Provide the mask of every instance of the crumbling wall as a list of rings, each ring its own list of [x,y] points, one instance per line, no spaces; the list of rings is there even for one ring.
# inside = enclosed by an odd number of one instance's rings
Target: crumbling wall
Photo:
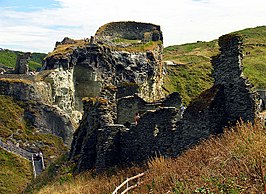
[[[213,76],[215,81],[215,85],[221,84],[223,87],[225,97],[225,101],[226,113],[228,115],[227,120],[233,124],[241,118],[244,121],[249,121],[253,122],[256,116],[258,108],[257,105],[257,93],[253,90],[251,85],[248,80],[244,77],[243,73],[242,58],[243,58],[242,51],[243,50],[242,43],[243,45],[241,36],[228,34],[230,35],[224,35],[219,38],[220,54],[212,58],[213,70]]]
[[[110,102],[103,98],[88,98],[84,100],[84,114],[79,127],[74,134],[69,158],[77,162],[78,166],[77,165],[78,171],[82,171],[93,168],[95,167],[96,163],[99,164],[99,161],[97,161],[97,151],[98,153],[97,147],[101,147],[98,144],[98,139],[100,142],[101,138],[98,134],[101,130],[110,125],[114,124],[112,113],[112,109],[110,105]],[[106,141],[109,137],[103,134],[106,133],[101,133]]]
[[[100,171],[112,166],[133,162],[140,162],[151,156],[155,156],[157,154],[171,154],[171,139],[173,139],[173,130],[176,130],[176,123],[178,119],[178,109],[173,107],[169,108],[162,108],[152,111],[147,111],[141,118],[137,126],[131,125],[129,130],[123,125],[115,124],[112,115],[113,110],[110,102],[102,98],[92,98],[84,101],[85,114],[84,115],[79,128],[75,131],[69,158],[77,163],[77,171],[81,172],[88,169],[95,168]],[[166,116],[168,119],[164,120]]]
[[[24,53],[23,55],[19,54],[17,57],[17,59],[14,73],[17,74],[28,74],[29,69],[28,64],[29,59],[30,61],[31,53],[29,52]]]
[[[160,101],[151,102],[147,102],[140,97],[136,94],[129,96],[124,97],[117,100],[117,123],[125,124],[126,123],[133,123],[134,121],[135,114],[138,113],[142,114],[149,110],[155,110],[160,107],[174,107],[178,109],[179,109],[182,103],[181,100],[180,95],[176,92],[169,94],[166,98],[160,100]]]
[[[177,130],[177,122],[180,118],[178,109],[171,107],[166,107],[164,108],[160,108],[156,110],[147,111],[140,119],[136,126],[132,125],[130,129],[122,133],[121,134],[120,142],[121,148],[121,156],[123,163],[129,164],[133,162],[136,163],[140,163],[152,157],[163,155],[164,156],[172,156],[173,152],[172,148],[173,138],[174,131]]]
[[[117,123],[125,124],[126,123],[132,123],[134,122],[134,118],[136,113],[143,113],[147,111],[147,110],[151,110],[156,108],[156,105],[151,103],[148,103],[141,98],[137,95],[132,95],[134,96],[129,96],[122,98],[118,99],[117,106]]]
[[[137,40],[154,41],[163,40],[162,31],[161,33],[160,26],[152,24],[147,23],[143,23],[131,21],[126,21],[128,22],[112,22],[104,25],[97,30],[96,35],[96,36],[101,37],[105,37],[122,38],[132,40]]]

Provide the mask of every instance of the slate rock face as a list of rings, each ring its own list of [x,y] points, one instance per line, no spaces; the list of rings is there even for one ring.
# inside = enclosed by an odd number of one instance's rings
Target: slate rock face
[[[24,111],[25,109],[24,115],[25,119],[26,119],[31,122],[32,126],[33,126],[43,133],[47,133],[55,135],[62,138],[63,142],[69,147],[70,147],[74,130],[70,117],[63,111],[57,107],[50,106],[46,104],[44,104],[40,102],[33,102],[31,103],[25,102]]]
[[[64,58],[55,59],[54,57],[48,57],[46,60],[45,70],[61,68],[65,71],[73,69],[73,78],[69,80],[69,86],[74,82],[76,104],[78,109],[82,109],[81,99],[84,97],[94,97],[98,96],[102,88],[106,85],[113,85],[117,86],[122,82],[134,83],[140,86],[140,94],[149,101],[162,98],[164,96],[161,88],[162,82],[162,78],[159,71],[161,63],[157,60],[151,61],[147,58],[146,53],[134,53],[123,51],[112,51],[107,47],[96,44],[94,45],[88,45],[83,48],[76,49],[72,55],[67,56]]]
[[[170,157],[179,155],[186,149],[202,140],[207,138],[212,134],[217,134],[222,133],[225,126],[235,124],[240,118],[245,122],[249,121],[253,123],[257,112],[257,94],[251,90],[251,86],[243,76],[241,64],[242,55],[241,44],[242,46],[241,38],[236,35],[227,35],[220,37],[219,42],[221,53],[212,59],[212,63],[214,67],[213,75],[215,79],[215,83],[213,87],[205,91],[187,107],[181,120],[179,106],[181,104],[179,94],[173,94],[157,105],[153,104],[153,110],[147,110],[149,104],[138,96],[121,97],[118,101],[117,108],[118,122],[125,122],[127,117],[132,117],[132,111],[138,111],[145,106],[145,110],[141,115],[137,125],[127,122],[127,127],[120,125],[114,125],[116,119],[109,114],[114,111],[109,102],[99,103],[103,100],[98,99],[95,103],[84,103],[84,116],[80,126],[75,134],[69,159],[77,162],[79,172],[94,168],[98,171],[114,166],[123,164],[140,163],[147,160],[148,158],[160,155]],[[126,107],[128,103],[132,107]]]
[[[74,129],[70,118],[68,114],[59,108],[51,105],[52,100],[52,96],[51,87],[47,84],[45,82],[39,81],[36,82],[34,77],[20,74],[19,75],[11,74],[6,74],[0,76],[0,94],[5,95],[12,96],[16,100],[21,101],[24,109],[24,117],[36,128],[41,132],[53,134],[61,137],[66,145],[70,146],[72,140],[72,136]]]

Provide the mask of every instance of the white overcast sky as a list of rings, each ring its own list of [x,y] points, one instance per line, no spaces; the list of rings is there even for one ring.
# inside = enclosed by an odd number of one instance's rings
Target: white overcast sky
[[[48,52],[53,50],[56,41],[60,41],[66,36],[71,38],[80,39],[94,35],[97,29],[103,24],[114,21],[136,21],[153,23],[161,26],[164,37],[164,45],[166,46],[198,41],[207,41],[215,39],[224,34],[246,28],[266,25],[266,0],[0,0],[0,48],[6,48],[16,50],[36,52]]]

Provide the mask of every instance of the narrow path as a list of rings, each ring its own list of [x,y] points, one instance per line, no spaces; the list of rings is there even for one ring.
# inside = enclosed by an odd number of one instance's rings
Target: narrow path
[[[24,158],[25,159],[29,160],[32,162],[33,170],[33,174],[35,179],[37,175],[41,174],[44,169],[45,169],[43,155],[39,153],[37,153],[29,152],[17,146],[10,142],[7,143],[3,142],[0,138],[0,148]]]

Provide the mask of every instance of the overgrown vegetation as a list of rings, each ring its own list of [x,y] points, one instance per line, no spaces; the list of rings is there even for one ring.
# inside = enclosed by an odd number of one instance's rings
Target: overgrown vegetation
[[[3,194],[7,194],[20,193],[24,190],[25,186],[29,183],[32,177],[32,171],[30,162],[22,158],[10,153],[0,149],[0,193]]]
[[[113,50],[121,51],[136,52],[145,52],[147,51],[156,49],[159,45],[162,45],[162,41],[151,41],[143,43],[142,42],[141,44],[139,40],[133,40],[118,38],[119,39],[114,39],[109,42],[101,43],[103,45],[112,49]],[[48,53],[47,57],[63,58],[69,54],[72,54],[75,49],[85,47],[88,43],[87,41],[83,40],[73,40],[76,42],[72,44],[66,44],[58,45],[55,50],[49,53]]]
[[[217,40],[207,42],[202,42],[200,41],[196,43],[186,44],[182,45],[170,46],[164,49],[163,59],[172,61],[177,65],[171,66],[166,66],[166,68],[168,75],[165,79],[164,87],[167,93],[175,91],[179,92],[185,104],[188,104],[191,100],[196,98],[201,92],[211,87],[213,83],[211,76],[212,67],[210,61],[210,57],[218,54],[218,45]],[[261,27],[251,28],[236,32],[235,33],[242,35],[244,39],[244,52],[243,50],[244,57],[243,61],[244,73],[256,88],[266,88],[266,26]]]
[[[262,193],[266,191],[266,151],[265,147],[266,135],[266,130],[260,122],[256,121],[255,125],[244,123],[238,123],[236,127],[225,129],[224,135],[213,137],[204,141],[183,153],[182,155],[174,159],[161,157],[150,160],[145,167],[133,167],[126,169],[112,169],[100,175],[96,175],[91,171],[76,176],[72,174],[73,165],[62,165],[61,169],[57,168],[58,174],[54,175],[52,179],[48,178],[52,176],[43,175],[46,180],[43,188],[39,191],[35,190],[38,194],[51,193],[100,193],[98,194],[110,193],[121,183],[127,178],[145,171],[146,175],[141,180],[145,182],[131,193],[221,193]],[[54,165],[49,171],[54,172]]]
[[[131,40],[123,39],[124,43],[126,43],[130,42],[131,44],[127,46],[118,45],[114,46],[112,46],[112,49],[119,51],[138,52],[143,52],[150,51],[155,49],[159,46],[162,45],[162,41],[151,41],[143,43],[134,42],[134,40]]]
[[[26,149],[28,144],[34,144],[40,148],[44,154],[46,163],[47,164],[66,151],[66,148],[63,143],[62,139],[53,135],[38,132],[28,121],[24,119],[24,108],[29,105],[21,101],[16,101],[8,96],[4,96],[0,95],[0,138],[4,141],[10,141],[15,144],[19,142],[19,147]],[[19,193],[26,185],[32,178],[31,173],[31,167],[28,161],[17,156],[6,152],[0,149],[0,193]]]
[[[75,40],[75,43],[71,44],[67,44],[57,45],[56,49],[54,51],[47,53],[49,54],[45,57],[50,57],[52,56],[56,58],[62,58],[68,54],[72,54],[74,50],[78,48],[82,48],[88,44],[89,43],[84,40]]]
[[[17,51],[13,51],[5,49],[4,50],[0,50],[0,64],[2,64],[5,66],[12,68],[14,68],[16,64],[17,55],[19,54],[23,54],[23,52]],[[31,58],[31,59],[29,62],[29,66],[30,70],[35,70],[42,67],[42,61],[46,55],[47,54],[41,53],[32,53]]]

